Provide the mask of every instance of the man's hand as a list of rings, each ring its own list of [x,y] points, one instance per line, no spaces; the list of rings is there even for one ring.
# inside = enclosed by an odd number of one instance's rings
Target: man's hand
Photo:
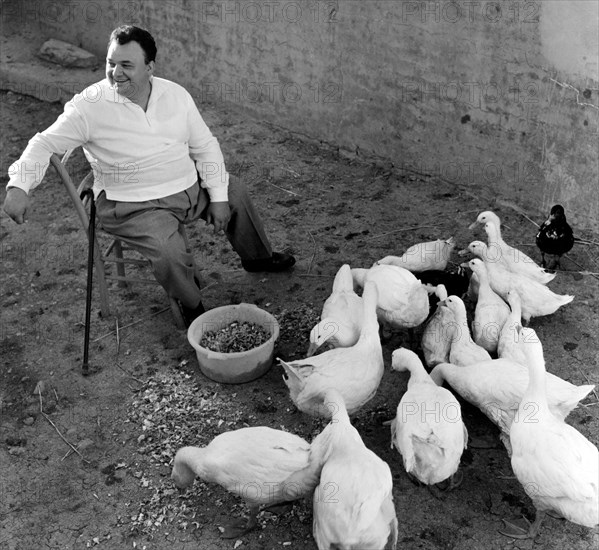
[[[228,202],[211,202],[208,207],[207,212],[207,223],[214,225],[214,232],[217,233],[221,231],[225,231],[231,215],[229,204]]]
[[[26,192],[19,188],[15,187],[8,187],[7,194],[4,203],[4,211],[9,216],[18,224],[22,224],[27,220],[27,216],[30,205],[30,199]]]

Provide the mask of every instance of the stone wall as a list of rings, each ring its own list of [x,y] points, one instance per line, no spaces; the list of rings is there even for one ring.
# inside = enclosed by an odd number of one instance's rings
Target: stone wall
[[[578,228],[599,231],[599,174],[598,4],[596,0],[336,0],[240,0],[222,1],[184,0],[131,2],[110,0],[3,0],[3,11],[37,26],[45,37],[61,38],[103,56],[109,31],[119,23],[129,22],[145,26],[156,36],[159,48],[157,74],[185,84],[200,102],[221,102],[307,136],[340,147],[345,153],[391,162],[397,167],[453,181],[476,193],[481,183],[495,194],[542,217],[554,203],[561,202]]]

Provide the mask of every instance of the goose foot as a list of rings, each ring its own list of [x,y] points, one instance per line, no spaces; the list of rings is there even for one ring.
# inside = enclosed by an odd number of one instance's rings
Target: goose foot
[[[425,487],[435,499],[443,500],[447,497],[442,490],[436,485],[428,485],[422,482],[412,474],[408,472],[406,472],[409,480],[415,485],[419,487]]]
[[[504,526],[512,530],[510,531],[505,531],[499,530],[499,533],[505,536],[515,539],[523,539],[535,538],[530,536],[530,522],[526,520],[529,525],[529,530],[525,529],[503,519]]]
[[[461,486],[462,483],[464,478],[463,473],[462,471],[456,471],[450,478],[450,485],[448,489],[450,491],[455,489]]]
[[[427,486],[430,492],[434,497],[438,499],[443,500],[447,497],[447,493],[459,487],[463,480],[463,473],[460,471],[458,471],[445,480],[433,485]]]
[[[439,488],[442,492],[448,492],[453,490],[457,488],[462,484],[464,476],[462,471],[457,471],[447,479],[435,485]]]
[[[535,520],[531,525],[530,521],[524,517],[523,518],[530,528],[525,529],[505,520],[502,520],[505,526],[513,530],[509,532],[502,531],[498,531],[503,535],[511,538],[523,540],[528,539],[533,539],[537,536],[540,526],[546,512],[541,512],[537,510]]]
[[[419,480],[419,479],[412,474],[408,472],[406,472],[407,475],[409,480],[415,485],[420,487],[424,485],[426,485]]]
[[[251,516],[246,519],[240,518],[234,520],[225,525],[221,534],[221,538],[226,539],[231,539],[240,537],[252,531],[258,524],[257,520],[255,516]]]

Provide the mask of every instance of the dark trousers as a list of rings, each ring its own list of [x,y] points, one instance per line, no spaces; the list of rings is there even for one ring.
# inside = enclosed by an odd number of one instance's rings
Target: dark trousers
[[[141,202],[128,202],[108,200],[103,192],[96,200],[96,213],[102,229],[127,243],[150,261],[155,277],[170,296],[177,299],[185,306],[194,308],[200,303],[200,290],[194,278],[195,272],[193,258],[186,250],[184,241],[178,230],[180,222],[185,224],[201,219],[206,220],[207,209],[210,202],[208,192],[197,183],[184,191],[163,198]],[[243,183],[231,177],[228,194],[231,217],[226,230],[226,235],[232,246],[242,260],[266,259],[271,256],[272,250],[260,218]]]

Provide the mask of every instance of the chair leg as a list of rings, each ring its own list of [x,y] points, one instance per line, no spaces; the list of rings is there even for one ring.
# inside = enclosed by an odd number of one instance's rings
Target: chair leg
[[[123,253],[121,240],[115,239],[113,245],[114,243],[114,253],[116,258],[121,261],[116,263],[117,274],[121,277],[125,277],[125,266],[123,262]],[[123,280],[118,280],[118,286],[122,288],[127,288],[127,282]]]
[[[184,224],[180,222],[179,227],[179,232],[183,239],[185,246],[186,252],[193,255],[189,242]],[[200,287],[205,286],[206,282],[205,281],[202,273],[200,269],[194,262],[194,267],[195,277]]]

